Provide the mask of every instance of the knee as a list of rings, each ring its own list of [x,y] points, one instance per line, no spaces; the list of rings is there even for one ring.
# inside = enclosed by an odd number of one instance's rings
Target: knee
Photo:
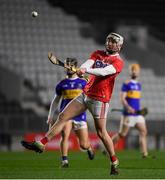
[[[140,133],[141,136],[147,136],[147,130],[145,129],[146,130],[142,130]]]
[[[123,138],[126,137],[126,134],[121,132],[118,133],[119,138]]]
[[[98,137],[101,139],[105,139],[105,138],[107,131],[102,129],[98,129],[97,132]]]

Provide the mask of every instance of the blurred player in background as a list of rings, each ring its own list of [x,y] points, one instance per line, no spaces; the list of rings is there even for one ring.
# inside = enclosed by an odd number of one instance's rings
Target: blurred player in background
[[[119,54],[121,48],[123,44],[123,37],[116,33],[111,33],[107,36],[105,46],[106,50],[98,50],[92,53],[89,59],[77,70],[77,74],[80,75],[86,73],[90,74],[88,83],[83,90],[82,94],[70,102],[60,114],[59,113],[58,119],[47,133],[44,138],[39,141],[29,142],[23,141],[22,144],[27,148],[33,150],[37,152],[43,152],[46,144],[49,141],[56,135],[60,133],[63,129],[66,123],[69,120],[85,111],[87,109],[90,111],[93,117],[97,133],[99,137],[103,143],[108,153],[111,163],[110,175],[118,175],[118,167],[119,163],[118,159],[115,154],[113,142],[106,129],[106,124],[107,114],[109,107],[109,101],[110,101],[114,85],[115,79],[122,70],[124,65],[124,63]]]
[[[121,117],[120,127],[119,132],[112,137],[113,142],[116,143],[122,138],[126,136],[130,128],[131,127],[135,127],[139,132],[139,141],[142,153],[142,155],[144,158],[148,156],[147,143],[147,137],[146,139],[147,133],[146,123],[144,117],[144,116],[136,114],[136,110],[137,111],[141,109],[140,103],[141,97],[141,83],[137,81],[140,73],[140,68],[139,64],[131,64],[129,68],[130,75],[130,79],[123,83],[121,90],[120,98],[124,109],[123,114]]]
[[[66,70],[67,77],[59,82],[56,87],[56,93],[51,103],[47,122],[50,128],[54,123],[53,119],[55,111],[57,108],[60,103],[60,112],[62,111],[69,102],[77,96],[82,93],[82,90],[85,86],[87,82],[86,80],[78,77],[76,73],[71,70],[67,69]],[[68,159],[68,146],[69,138],[72,128],[74,129],[77,136],[78,137],[80,146],[82,149],[87,151],[89,159],[92,160],[94,157],[94,153],[91,147],[88,137],[88,129],[86,119],[86,112],[84,112],[79,115],[75,117],[71,120],[67,122],[63,128],[61,135],[62,135],[61,143],[60,145],[62,158],[61,156],[62,163],[61,161],[61,167],[67,167],[69,166]],[[71,66],[75,68],[77,67],[77,59],[73,58],[67,58],[65,63],[67,66]]]

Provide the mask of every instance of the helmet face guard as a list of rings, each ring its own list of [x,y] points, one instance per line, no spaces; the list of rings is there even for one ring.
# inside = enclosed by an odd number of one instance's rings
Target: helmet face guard
[[[114,53],[119,52],[123,44],[124,38],[120,35],[116,33],[111,33],[107,36],[105,46],[106,46],[106,50],[110,53]]]
[[[67,66],[75,67],[76,68],[78,63],[76,58],[66,58],[65,63]],[[71,75],[75,74],[75,72],[71,70],[67,69],[66,70],[67,75]]]
[[[66,58],[65,63],[66,64],[69,66],[76,66],[76,68],[78,63],[76,58]]]

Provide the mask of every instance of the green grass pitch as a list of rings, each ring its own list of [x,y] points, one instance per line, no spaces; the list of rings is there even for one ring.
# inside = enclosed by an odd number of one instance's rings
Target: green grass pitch
[[[161,179],[165,178],[165,152],[163,151],[151,152],[156,155],[156,159],[142,159],[139,152],[131,150],[127,151],[117,152],[120,162],[120,174],[117,176],[109,176],[109,162],[106,156],[102,155],[100,152],[96,152],[96,156],[94,160],[88,160],[86,153],[82,152],[69,152],[69,156],[70,166],[68,169],[60,169],[60,152],[46,152],[41,154],[37,154],[33,152],[0,152],[0,179],[116,179],[124,178],[127,179]]]

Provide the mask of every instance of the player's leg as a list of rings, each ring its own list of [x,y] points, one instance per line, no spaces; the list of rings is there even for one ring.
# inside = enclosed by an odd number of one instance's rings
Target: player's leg
[[[57,120],[53,125],[49,131],[47,132],[46,137],[49,139],[47,140],[51,140],[53,137],[61,132],[66,122],[76,116],[80,114],[86,110],[86,108],[84,104],[82,104],[76,100],[74,99],[75,100],[71,101],[59,115]]]
[[[139,142],[143,156],[144,157],[148,156],[147,141],[147,129],[145,121],[143,117],[141,116],[137,117],[139,118],[139,122],[136,123],[135,127],[138,129],[139,133]]]
[[[74,126],[73,124],[75,132],[78,138],[81,149],[87,151],[88,157],[91,160],[95,159],[94,158],[94,152],[90,143],[89,138],[87,123],[84,121],[82,121],[78,122],[74,121]]]
[[[69,166],[68,159],[68,154],[69,142],[69,138],[72,128],[72,122],[71,120],[67,122],[64,127],[61,133],[61,140],[60,144],[61,156],[61,167],[65,167],[64,168]]]
[[[106,119],[100,118],[99,119],[97,118],[93,119],[95,120],[95,125],[97,133],[97,134],[103,143],[110,157],[114,155],[115,155],[115,153],[113,143],[111,138],[108,133],[106,129]]]
[[[119,132],[113,135],[112,138],[113,143],[115,144],[121,139],[125,137],[127,136],[125,135],[127,135],[130,128],[128,124],[128,117],[124,116],[121,117]]]
[[[24,147],[26,148],[40,153],[44,151],[46,143],[50,141],[53,137],[61,132],[64,127],[65,123],[69,120],[85,111],[86,110],[86,106],[75,99],[71,101],[59,115],[57,119],[53,125],[50,129],[46,134],[44,138],[43,138],[39,141],[29,142],[23,141],[21,142]]]
[[[118,173],[118,165],[119,163],[117,158],[115,154],[114,146],[111,138],[108,133],[106,129],[106,120],[109,107],[109,104],[98,101],[93,100],[89,98],[89,99],[86,100],[86,103],[90,112],[91,112],[94,119],[94,121],[97,133],[100,139],[103,143],[107,151],[110,158],[111,163],[112,162],[111,166],[111,170],[110,174],[113,175],[119,174]]]
[[[108,154],[112,163],[111,167],[111,171],[110,173],[111,175],[115,175],[118,174],[118,165],[119,163],[117,157],[116,158],[114,147],[113,142],[106,129],[106,119],[102,118],[96,118],[94,119],[95,121],[95,125],[97,133],[102,142],[103,143]]]

